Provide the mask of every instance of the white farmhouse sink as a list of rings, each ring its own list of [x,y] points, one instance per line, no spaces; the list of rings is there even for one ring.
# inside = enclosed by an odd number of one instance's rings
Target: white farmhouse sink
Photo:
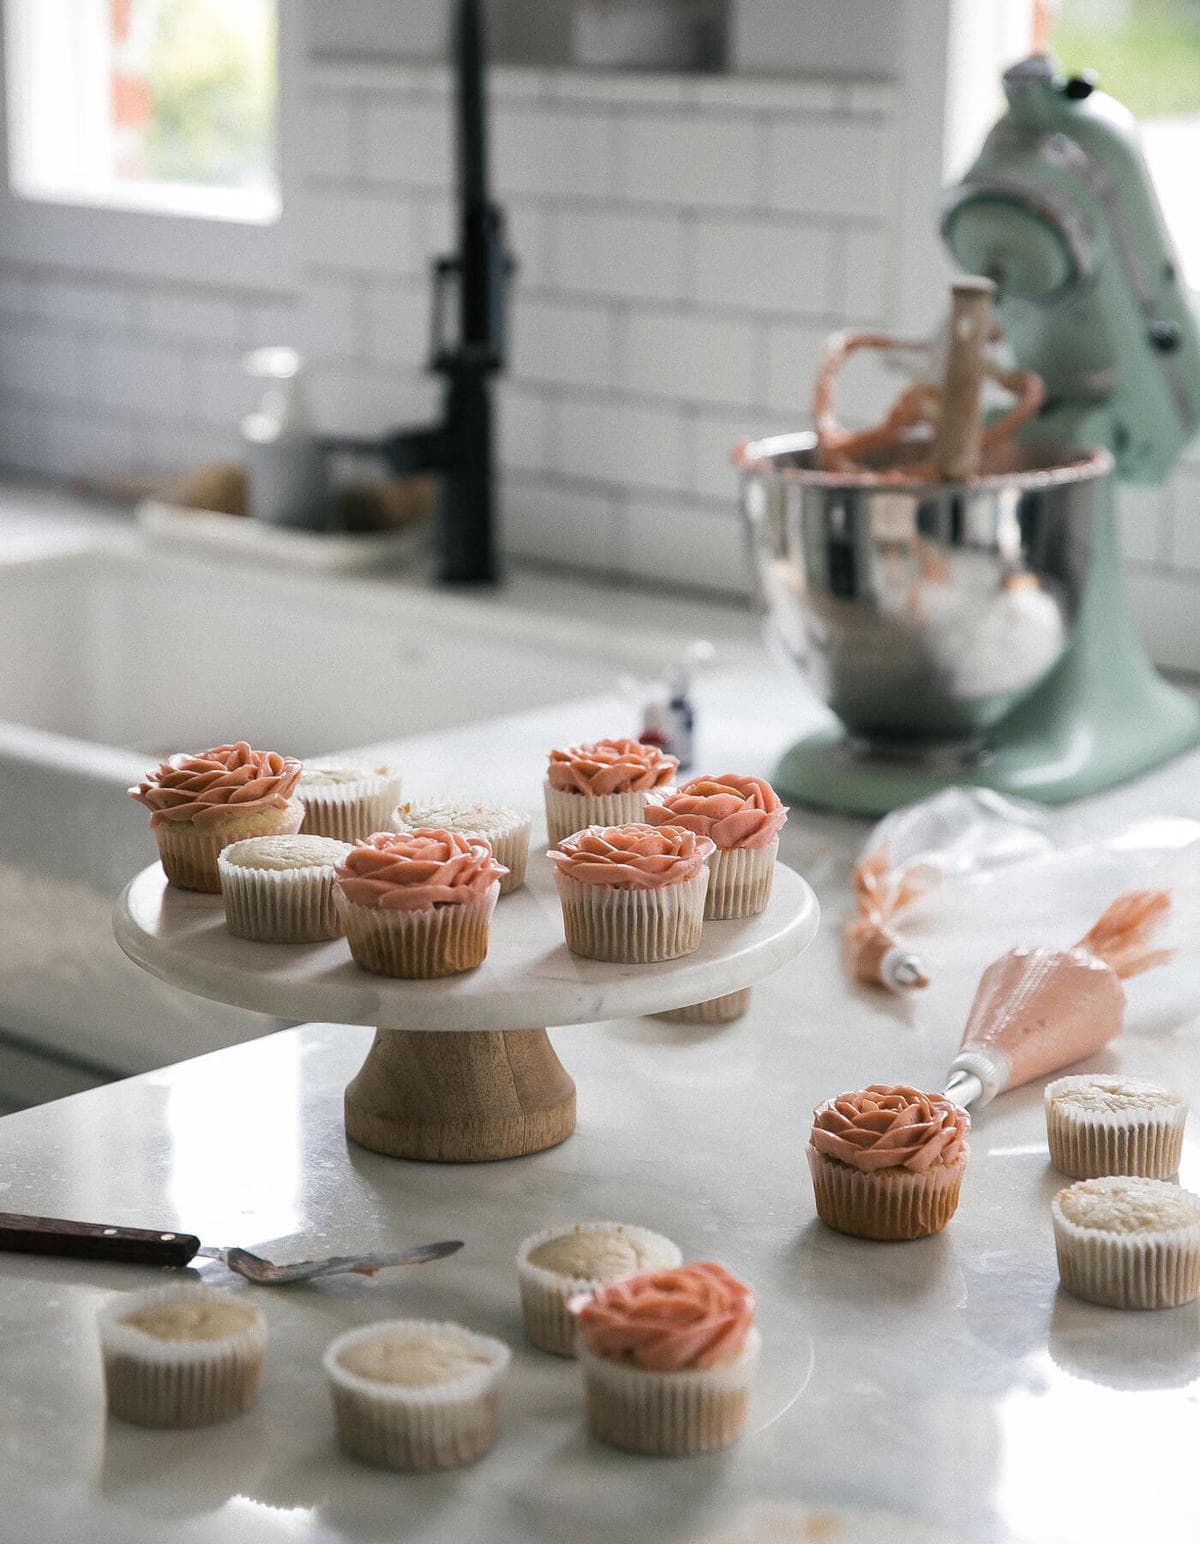
[[[592,620],[577,606],[556,616],[523,612],[513,594],[474,598],[377,581],[301,577],[159,553],[121,535],[70,548],[0,554],[0,1028],[121,1071],[142,1070],[270,1030],[275,1022],[198,1001],[149,979],[126,962],[111,940],[109,914],[113,893],[155,854],[145,813],[123,791],[162,755],[242,738],[259,747],[308,756],[427,734],[471,721],[610,692],[621,673],[657,674],[681,639],[613,627],[598,592]]]

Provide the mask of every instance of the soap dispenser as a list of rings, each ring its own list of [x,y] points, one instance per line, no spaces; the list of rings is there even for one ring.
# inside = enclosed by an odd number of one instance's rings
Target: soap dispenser
[[[329,525],[330,513],[324,452],[309,420],[305,399],[302,360],[296,350],[286,347],[264,347],[249,352],[242,361],[247,374],[267,384],[259,409],[242,419],[248,485],[248,511],[253,518],[277,525],[322,531]]]

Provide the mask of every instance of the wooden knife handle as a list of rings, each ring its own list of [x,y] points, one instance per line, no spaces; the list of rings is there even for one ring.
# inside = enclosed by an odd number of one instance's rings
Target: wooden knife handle
[[[0,1250],[7,1251],[152,1265],[186,1265],[199,1250],[201,1241],[193,1235],[18,1214],[0,1213]]]

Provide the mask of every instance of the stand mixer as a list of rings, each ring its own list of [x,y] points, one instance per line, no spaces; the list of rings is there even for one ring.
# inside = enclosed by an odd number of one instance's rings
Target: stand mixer
[[[1056,804],[1121,782],[1200,742],[1200,707],[1159,679],[1138,642],[1124,596],[1112,499],[1113,477],[1149,483],[1163,478],[1200,425],[1200,342],[1130,115],[1082,76],[1066,80],[1039,54],[1012,67],[1003,78],[1009,106],[961,183],[946,195],[941,232],[959,266],[995,282],[1008,345],[1016,364],[1041,376],[1047,396],[1035,419],[965,482],[822,472],[813,434],[762,439],[739,448],[743,508],[773,632],[841,721],[793,745],[775,773],[780,792],[799,801],[875,815],[954,783],[969,783]]]

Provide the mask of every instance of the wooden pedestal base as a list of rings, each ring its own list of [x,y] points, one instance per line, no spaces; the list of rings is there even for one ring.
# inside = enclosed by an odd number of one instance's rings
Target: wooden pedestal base
[[[379,1029],[364,1064],[345,1092],[345,1123],[348,1136],[359,1145],[390,1156],[440,1162],[494,1161],[533,1153],[558,1144],[573,1132],[575,1124],[575,1085],[558,1059],[544,1029],[455,1033]]]

